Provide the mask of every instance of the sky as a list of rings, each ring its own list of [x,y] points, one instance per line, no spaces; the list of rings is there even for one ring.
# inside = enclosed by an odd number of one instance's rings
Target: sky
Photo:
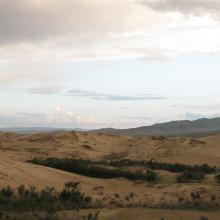
[[[212,0],[91,0],[0,0],[0,127],[46,127],[95,129],[105,127],[125,128],[143,126],[174,120],[194,120],[205,117],[220,117],[220,0]]]

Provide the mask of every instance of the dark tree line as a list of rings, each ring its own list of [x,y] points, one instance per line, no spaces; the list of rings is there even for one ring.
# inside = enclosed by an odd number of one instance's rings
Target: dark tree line
[[[70,172],[86,176],[92,177],[109,179],[122,177],[133,181],[137,180],[152,181],[156,181],[157,177],[157,173],[152,170],[149,170],[144,173],[142,172],[133,172],[119,168],[115,169],[100,166],[101,164],[89,160],[71,159],[67,159],[51,158],[45,159],[35,158],[32,160],[28,162],[30,162],[36,164],[54,168],[61,170]]]
[[[151,181],[155,181],[159,178],[157,174],[154,170],[165,170],[171,172],[178,173],[182,173],[177,176],[177,182],[185,182],[198,181],[203,180],[206,174],[211,174],[216,172],[216,168],[210,166],[206,164],[200,165],[194,165],[194,166],[175,163],[174,164],[168,163],[151,161],[137,160],[124,159],[118,160],[101,160],[97,161],[77,159],[71,159],[63,158],[65,159],[53,158],[42,159],[40,158],[35,158],[29,162],[36,164],[54,168],[78,174],[91,177],[102,178],[108,179],[122,177],[134,181],[138,180]],[[134,166],[144,167],[149,169],[145,173],[138,171],[132,172],[124,167],[136,167]]]
[[[206,164],[200,165],[194,165],[194,166],[177,163],[173,163],[158,162],[150,160],[151,161],[139,160],[121,159],[122,160],[99,161],[94,163],[99,164],[106,165],[114,167],[134,166],[143,166],[154,170],[164,170],[176,173],[181,172],[188,171],[203,172],[207,174],[211,174],[216,172],[216,168],[214,167],[212,167]]]

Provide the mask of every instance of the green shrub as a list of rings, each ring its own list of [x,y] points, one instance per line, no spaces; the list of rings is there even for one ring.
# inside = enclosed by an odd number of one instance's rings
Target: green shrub
[[[195,192],[191,192],[191,194],[190,194],[192,199],[195,200],[199,200],[201,197],[200,192],[196,191]]]
[[[94,214],[89,213],[87,216],[83,216],[82,219],[85,220],[98,220],[98,217],[100,212],[98,211]]]
[[[205,176],[203,172],[199,171],[200,172],[196,171],[186,171],[181,174],[176,177],[177,182],[181,183],[185,183],[193,181],[199,181],[203,180]]]
[[[73,182],[66,183],[62,191],[58,192],[52,187],[47,187],[38,192],[35,187],[30,187],[28,190],[23,184],[17,188],[17,193],[13,193],[12,187],[5,187],[0,190],[0,211],[17,211],[15,210],[24,211],[46,211],[49,213],[53,213],[57,210],[68,209],[76,209],[76,210],[89,207],[91,202],[91,198],[87,196],[80,192],[78,187],[79,183]]]
[[[201,220],[208,220],[209,218],[205,216],[202,216],[198,219]]]
[[[5,187],[3,187],[0,191],[0,196],[5,197],[3,198],[8,198],[12,197],[13,193],[13,189],[9,186]]]
[[[206,164],[200,165],[193,165],[195,166],[181,164],[177,163],[173,163],[157,162],[150,160],[151,161],[138,160],[123,159],[119,160],[101,161],[95,162],[95,163],[104,164],[102,165],[107,165],[115,167],[132,166],[145,166],[148,168],[155,170],[164,170],[175,173],[187,171],[201,171],[208,174],[214,173],[216,172],[216,168],[214,167],[212,167]]]
[[[145,177],[147,181],[151,181],[152,182],[156,181],[157,177],[158,177],[156,172],[152,170],[147,170],[145,174]]]
[[[220,182],[220,174],[217,174],[215,177],[216,180],[219,184]]]
[[[138,180],[152,181],[156,180],[157,174],[153,171],[147,171],[145,174],[141,172],[133,172],[122,169],[112,169],[104,167],[102,167],[99,165],[94,163],[94,162],[87,160],[65,159],[54,158],[42,159],[38,159],[36,158],[28,162],[30,162],[36,164],[54,168],[70,172],[75,173],[86,176],[93,177],[109,179],[114,178],[118,178],[122,177],[133,181]]]
[[[26,189],[24,185],[20,185],[17,189],[18,195],[22,198],[26,197],[25,196]]]

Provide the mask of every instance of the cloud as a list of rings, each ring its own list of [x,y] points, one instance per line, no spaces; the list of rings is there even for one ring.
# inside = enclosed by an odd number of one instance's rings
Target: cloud
[[[84,61],[98,61],[120,59],[129,59],[164,60],[172,58],[178,55],[185,54],[197,53],[217,55],[220,53],[220,23],[213,19],[219,11],[219,1],[209,0],[200,1],[192,0],[181,1],[173,0],[142,0],[137,1],[133,0],[119,0],[115,1],[109,0],[38,0],[9,0],[11,1],[0,0],[0,84],[7,83],[15,83],[24,79],[38,80],[49,74],[53,79],[54,70],[57,63],[75,62]],[[200,11],[199,16],[185,16],[182,14],[198,14]]]
[[[18,42],[32,41],[39,40],[44,40],[51,37],[58,37],[62,34],[66,34],[72,31],[76,34],[81,33],[81,29],[85,24],[89,28],[88,33],[92,29],[91,27],[97,15],[93,13],[89,13],[89,8],[85,1],[70,1],[48,0],[44,1],[30,0],[14,0],[8,1],[0,0],[0,25],[1,29],[0,40],[5,43]],[[82,19],[83,16],[85,20]]]
[[[220,112],[220,104],[218,102],[214,103],[207,103],[207,100],[205,103],[195,104],[179,104],[171,105],[171,107],[183,109],[191,109],[196,111],[200,110],[204,111],[208,112],[206,111],[210,112],[210,110],[213,110],[218,112],[219,110]]]
[[[219,16],[220,14],[220,1],[218,0],[182,0],[184,1],[176,0],[139,0],[137,2],[153,9],[157,11],[180,12],[185,14],[202,15],[206,14],[210,14],[214,16]]]
[[[88,98],[96,100],[105,101],[135,101],[152,100],[165,100],[168,98],[158,96],[154,96],[146,94],[134,95],[135,96],[122,95],[118,95],[103,93],[94,92],[90,91],[75,89],[73,90],[69,90],[68,93],[70,96],[79,97]]]
[[[4,72],[6,73],[1,73],[0,76],[0,86],[3,86],[12,84],[18,81],[24,80],[28,78],[30,76],[27,74],[22,73],[18,73]]]
[[[132,123],[122,120],[122,122],[119,118],[108,123],[99,121],[95,118],[91,116],[83,116],[79,114],[74,113],[68,110],[61,106],[57,106],[54,112],[50,113],[52,114],[38,113],[22,112],[11,114],[0,114],[0,128],[13,127],[43,127],[66,128],[72,128],[95,129],[102,128],[110,126],[111,127],[123,128],[136,127],[144,124],[138,122]]]
[[[206,113],[208,114],[203,114],[188,112],[187,111],[184,115],[184,118],[188,120],[195,120],[203,118],[213,118],[220,117],[220,114],[218,113],[212,114],[208,113],[210,114]]]
[[[125,119],[139,121],[146,121],[147,122],[152,119],[152,118],[144,116],[110,116],[110,118]]]
[[[30,113],[21,112],[23,113],[19,113],[11,115],[4,114],[0,114],[0,121],[1,127],[8,127],[25,126],[38,125],[46,121],[46,115],[42,114]]]
[[[61,93],[63,92],[63,88],[60,86],[49,86],[45,87],[37,87],[25,89],[25,92],[32,94],[56,94]]]
[[[63,107],[59,106],[56,109],[56,110],[55,114],[51,115],[48,119],[49,123],[60,123],[60,120],[63,123],[70,124],[68,123],[83,124],[96,124],[97,122],[95,118],[91,117],[83,117],[77,114],[74,114],[70,111],[64,109]]]
[[[189,112],[186,112],[185,114],[185,118],[188,120],[196,120],[201,118],[205,118],[209,117],[206,115]]]
[[[116,1],[108,0],[62,0],[12,0],[8,1],[0,0],[0,60],[12,62],[33,62],[46,61],[50,62],[104,60],[136,58],[145,56],[142,52],[134,51],[133,48],[142,48],[147,40],[139,39],[147,32],[152,33],[159,28],[168,22],[168,18],[163,15],[136,3],[132,0],[120,0]],[[154,52],[152,48],[146,57],[157,58],[158,51]],[[153,51],[153,56],[149,55]],[[114,38],[120,35],[120,38]],[[126,41],[124,36],[127,36]]]
[[[84,117],[78,114],[74,114],[70,111],[66,110],[62,107],[58,106],[55,111],[54,113],[50,114],[32,113],[24,112],[13,114],[8,115],[6,114],[0,114],[0,121],[1,127],[12,127],[41,126],[62,127],[67,127],[71,128],[82,127],[91,128],[96,127],[101,124],[97,122],[95,118],[91,117]]]
[[[90,61],[97,60],[127,59],[141,57],[145,57],[156,58],[155,53],[151,56],[152,49],[147,55],[132,49],[137,47],[140,48],[144,45],[135,37],[137,33],[141,35],[146,32],[153,32],[153,30],[163,26],[163,24],[167,22],[167,18],[160,14],[146,8],[132,0],[120,0],[116,1],[108,0],[61,0],[12,0],[8,1],[0,0],[0,62],[21,62],[28,63],[33,62],[46,61],[50,64],[54,62]],[[131,36],[125,40],[124,37],[116,38],[113,36],[126,36]]]
[[[101,0],[61,0],[9,0],[11,1],[0,0],[0,24],[1,30],[0,37],[0,41],[7,43],[16,42],[33,41],[52,38],[58,38],[64,35],[72,35],[73,39],[86,36],[88,37],[93,35],[101,37],[103,35],[108,35],[115,32],[119,32],[125,29],[136,29],[140,21],[150,25],[150,21],[144,21],[144,19],[137,17],[138,9],[136,11],[135,4],[130,0],[120,0],[116,1],[106,0],[105,1]],[[129,14],[133,17],[129,18]]]
[[[153,100],[164,100],[168,99],[166,97],[158,96],[154,96],[150,94],[144,94],[146,93],[135,95],[122,95],[114,94],[102,93],[84,90],[78,89],[68,89],[58,86],[49,86],[45,87],[38,87],[26,89],[24,91],[30,94],[62,94],[68,96],[86,98],[88,98],[101,101],[134,101]]]

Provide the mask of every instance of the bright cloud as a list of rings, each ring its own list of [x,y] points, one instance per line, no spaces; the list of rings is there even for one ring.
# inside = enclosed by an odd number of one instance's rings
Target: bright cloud
[[[74,124],[85,124],[89,125],[90,124],[94,124],[99,123],[92,117],[83,117],[79,115],[73,114],[73,113],[69,111],[64,109],[63,107],[59,106],[56,109],[56,110],[55,114],[52,115],[48,118],[48,122],[54,124],[52,123],[57,123],[59,124],[60,122],[65,123],[71,125],[71,123]]]
[[[25,112],[13,114],[0,114],[0,121],[1,127],[8,127],[12,126],[12,127],[33,126],[45,126],[60,127],[64,127],[77,128],[78,126],[83,127],[88,127],[92,128],[98,126],[99,124],[95,118],[91,117],[84,117],[80,115],[76,114],[74,114],[60,106],[58,106],[55,112],[51,114],[35,113],[29,113]]]

